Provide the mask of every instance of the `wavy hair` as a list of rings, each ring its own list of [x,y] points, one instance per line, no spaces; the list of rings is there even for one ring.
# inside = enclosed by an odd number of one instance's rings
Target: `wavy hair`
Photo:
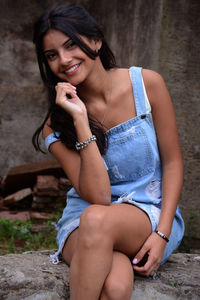
[[[48,111],[40,127],[35,132],[32,138],[33,144],[36,150],[44,152],[41,148],[39,142],[39,137],[44,126],[49,116],[51,121],[50,127],[55,131],[60,133],[60,140],[70,149],[76,150],[75,148],[75,144],[77,140],[77,136],[71,115],[65,111],[55,103],[56,94],[55,87],[60,80],[59,78],[54,75],[49,66],[45,56],[43,53],[43,38],[47,32],[51,29],[59,30],[65,34],[79,46],[91,59],[95,60],[97,56],[99,56],[103,66],[107,70],[116,67],[116,63],[115,58],[105,39],[102,31],[94,19],[85,9],[80,6],[69,4],[64,5],[59,5],[44,13],[36,22],[34,26],[34,32],[33,41],[36,47],[36,51],[41,77],[48,91]],[[106,149],[106,143],[103,126],[100,123],[89,115],[88,114],[89,123],[92,133],[96,135],[97,139],[97,144],[101,154],[104,154]],[[84,43],[80,36],[86,36],[89,40],[94,39],[99,39],[103,42],[100,51],[97,53],[94,51]]]

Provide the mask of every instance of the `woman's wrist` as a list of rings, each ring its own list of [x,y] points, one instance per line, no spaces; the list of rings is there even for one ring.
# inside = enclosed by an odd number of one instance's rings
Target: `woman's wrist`
[[[83,125],[85,128],[85,126],[89,127],[89,122],[88,118],[87,113],[82,112],[82,113],[79,114],[75,116],[73,116],[73,121],[75,129],[78,130],[81,126],[81,129]]]
[[[160,224],[159,223],[156,229],[156,230],[160,231],[167,236],[169,236],[171,232],[171,226],[164,226]]]
[[[96,141],[96,136],[94,135],[93,134],[90,138],[82,142],[78,142],[78,140],[75,145],[75,146],[77,150],[78,151],[79,151],[87,147],[91,142]]]
[[[77,118],[75,122],[74,120],[74,125],[76,130],[77,136],[77,142],[81,143],[91,138],[92,134],[91,130],[89,126],[88,118],[80,117],[81,118]]]
[[[156,229],[155,232],[158,236],[159,236],[164,240],[167,242],[169,242],[169,238],[162,232]]]

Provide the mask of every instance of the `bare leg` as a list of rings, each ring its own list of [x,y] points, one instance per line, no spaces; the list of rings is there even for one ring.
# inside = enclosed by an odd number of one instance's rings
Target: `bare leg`
[[[112,266],[110,272],[105,280],[99,300],[130,300],[133,288],[134,272],[130,261],[128,257],[124,254],[120,252],[114,251],[112,261]],[[68,264],[70,265],[76,246],[78,235],[78,228],[69,237],[64,249],[63,253],[63,257]]]
[[[124,254],[120,252],[114,251],[113,254],[112,267],[110,272],[105,281],[103,286],[102,291],[100,298],[100,300],[130,300],[132,294],[133,286],[133,281],[134,275],[132,266],[130,261],[128,257]]]
[[[85,212],[81,218],[80,226],[78,232],[78,236],[76,248],[74,254],[72,258],[70,269],[70,300],[86,300],[90,299],[94,300],[99,298],[100,293],[105,280],[111,269],[112,265],[113,247],[113,243],[112,239],[102,238],[101,228],[102,222],[98,220],[98,216],[96,213],[96,220],[94,225],[92,220],[87,224],[85,217],[87,218]],[[91,289],[91,285],[95,284],[96,287]],[[94,226],[97,228],[94,231]],[[101,217],[99,215],[99,220]]]
[[[141,247],[144,242],[151,232],[151,225],[149,219],[145,213],[136,207],[134,206],[124,204],[114,205],[108,206],[92,205],[83,212],[79,229],[72,234],[76,239],[76,245],[74,254],[71,260],[70,276],[71,300],[82,300],[89,299],[98,300],[102,292],[102,297],[105,297],[105,292],[102,291],[105,286],[106,278],[109,278],[109,275],[112,269],[113,257],[113,250],[118,250],[129,256],[134,256]],[[66,251],[70,243],[70,237],[67,243],[63,251],[64,260],[68,261]]]

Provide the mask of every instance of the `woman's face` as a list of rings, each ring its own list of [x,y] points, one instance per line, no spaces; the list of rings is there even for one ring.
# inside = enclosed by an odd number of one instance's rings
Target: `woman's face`
[[[73,85],[77,85],[85,81],[94,69],[97,60],[94,60],[89,57],[82,51],[80,47],[75,44],[69,37],[60,31],[52,29],[50,29],[46,34],[43,39],[43,51],[48,63],[50,68],[55,75],[63,81],[69,82]],[[93,50],[99,50],[101,45],[101,41],[88,40],[87,38],[82,36],[82,40]]]

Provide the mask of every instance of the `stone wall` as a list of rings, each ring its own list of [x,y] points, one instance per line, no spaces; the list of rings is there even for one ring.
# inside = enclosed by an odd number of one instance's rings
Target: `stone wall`
[[[114,0],[110,1],[104,0],[75,0],[70,2],[84,5],[104,26],[106,36],[116,56],[119,66],[125,66],[138,65],[156,70],[162,74],[165,79],[174,103],[185,165],[185,183],[180,204],[186,223],[186,234],[195,238],[199,238],[198,230],[200,210],[198,204],[200,189],[200,150],[199,137],[200,91],[199,84],[200,70],[199,66],[200,60],[199,55],[200,41],[198,37],[200,32],[200,20],[199,16],[200,4],[198,0],[157,1],[149,0]],[[32,25],[34,21],[46,8],[58,3],[66,3],[66,1],[50,0],[37,1],[33,0],[28,1],[22,0],[1,0],[0,21],[0,134],[0,176],[5,175],[9,168],[20,164],[38,161],[48,158],[34,151],[31,142],[31,136],[34,130],[40,123],[44,116],[46,108],[45,92],[41,83],[32,42]]]

